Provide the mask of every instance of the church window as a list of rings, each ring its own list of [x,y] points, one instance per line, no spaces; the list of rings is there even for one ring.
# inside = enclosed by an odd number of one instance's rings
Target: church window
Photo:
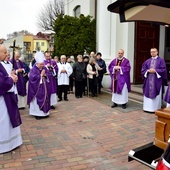
[[[81,13],[81,6],[79,5],[75,7],[74,10],[74,15],[75,17],[79,17]]]

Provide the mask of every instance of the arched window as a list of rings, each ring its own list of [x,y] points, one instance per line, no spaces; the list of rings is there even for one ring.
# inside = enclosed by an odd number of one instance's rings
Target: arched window
[[[80,5],[79,5],[75,7],[74,10],[74,15],[75,17],[79,17],[81,13],[81,9]]]

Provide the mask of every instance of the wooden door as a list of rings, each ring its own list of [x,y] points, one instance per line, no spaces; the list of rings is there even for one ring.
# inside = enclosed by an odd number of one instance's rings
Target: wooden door
[[[135,29],[135,39],[134,64],[134,78],[133,82],[136,84],[144,83],[143,82],[141,74],[141,70],[143,62],[147,59],[150,58],[150,49],[154,47],[158,49],[159,49],[159,34],[160,26],[152,23],[144,22],[136,22]]]

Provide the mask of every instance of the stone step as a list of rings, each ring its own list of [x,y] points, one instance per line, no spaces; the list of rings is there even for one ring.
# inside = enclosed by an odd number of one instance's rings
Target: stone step
[[[129,98],[135,100],[135,101],[139,101],[139,102],[143,103],[143,95],[142,84],[138,85],[131,85],[131,92],[129,94]]]
[[[143,94],[142,85],[131,85],[131,92],[141,94]]]
[[[142,93],[138,93],[131,91],[128,96],[129,96],[129,99],[131,99],[135,101],[137,101],[141,103],[143,103],[143,94]]]
[[[128,95],[130,100],[136,101],[140,103],[143,103],[143,96],[142,89],[143,88],[139,87],[132,86],[131,92],[128,94],[130,95]],[[102,88],[102,91],[106,92],[111,94],[111,93],[110,89]]]

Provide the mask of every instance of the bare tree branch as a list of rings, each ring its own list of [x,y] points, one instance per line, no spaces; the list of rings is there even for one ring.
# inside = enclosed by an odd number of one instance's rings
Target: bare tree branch
[[[56,19],[59,15],[64,15],[64,0],[49,0],[49,2],[43,6],[38,16],[37,21],[37,26],[42,30],[52,30],[53,32],[54,28],[54,23]]]
[[[20,31],[16,31],[12,33],[8,34],[7,35],[7,39],[9,39],[17,37],[19,35],[26,35],[33,34],[31,33],[26,30],[22,30]]]

